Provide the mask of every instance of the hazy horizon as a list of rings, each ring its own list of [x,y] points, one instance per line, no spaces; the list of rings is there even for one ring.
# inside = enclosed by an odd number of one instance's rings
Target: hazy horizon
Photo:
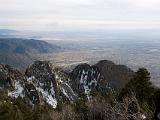
[[[117,29],[160,29],[160,15],[159,17],[160,10],[159,5],[160,7],[160,1],[158,0],[120,0],[122,1],[116,0],[81,0],[79,1],[71,0],[17,0],[0,0],[0,28],[3,29],[27,30],[40,31],[42,30],[47,31],[61,31],[84,30],[88,31],[92,30],[96,30]]]

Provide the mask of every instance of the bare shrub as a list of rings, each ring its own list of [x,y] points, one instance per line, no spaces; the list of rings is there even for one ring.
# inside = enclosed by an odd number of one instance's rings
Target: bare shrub
[[[151,120],[151,119],[153,116],[153,112],[144,110],[145,109],[141,108],[136,97],[134,96],[130,96],[132,97],[125,97],[121,102],[116,100],[116,99],[111,103],[107,101],[103,97],[102,99],[96,98],[93,99],[88,102],[86,102],[86,106],[87,104],[89,111],[88,110],[87,114],[82,114],[75,112],[72,106],[70,105],[65,105],[63,108],[61,112],[54,111],[51,116],[52,116],[53,120]],[[85,115],[87,116],[84,116]]]
[[[138,101],[135,96],[131,96],[133,97],[128,97],[124,98],[122,102],[120,102],[116,100],[114,100],[113,105],[109,103],[104,100],[103,100],[100,102],[99,102],[95,100],[89,103],[89,111],[88,116],[89,116],[88,120],[150,120],[153,116],[153,112],[150,112],[152,111],[146,113],[140,106],[138,102]]]
[[[79,119],[79,115],[75,113],[72,107],[73,106],[67,105],[65,105],[62,110],[63,111],[57,112],[59,111],[54,111],[52,114],[52,116],[53,120],[78,120]]]

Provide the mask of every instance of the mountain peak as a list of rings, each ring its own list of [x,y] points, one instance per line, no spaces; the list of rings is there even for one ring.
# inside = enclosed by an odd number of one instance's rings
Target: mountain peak
[[[14,98],[21,97],[25,97],[29,98],[30,102],[33,104],[39,103],[42,104],[48,104],[54,108],[56,108],[58,101],[64,102],[67,101],[72,102],[76,100],[77,100],[79,94],[84,92],[88,99],[89,101],[92,97],[91,93],[95,88],[100,94],[105,95],[110,91],[116,90],[122,88],[124,84],[128,82],[132,74],[134,73],[128,68],[123,66],[117,65],[110,61],[103,60],[92,66],[88,64],[81,64],[76,67],[73,71],[69,73],[65,73],[62,69],[58,69],[52,64],[48,61],[36,61],[27,68],[25,74],[23,74],[17,70],[7,65],[0,65],[0,90],[4,90],[4,87],[6,92],[8,92],[8,96],[10,96]],[[116,85],[120,86],[116,89]],[[123,84],[120,82],[124,81],[124,83]]]

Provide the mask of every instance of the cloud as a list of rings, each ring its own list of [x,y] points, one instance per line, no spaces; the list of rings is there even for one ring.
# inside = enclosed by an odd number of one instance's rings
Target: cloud
[[[39,30],[41,29],[46,30],[51,30],[84,29],[95,29],[116,28],[124,28],[122,27],[131,28],[140,27],[145,28],[149,28],[160,27],[159,23],[160,19],[159,13],[160,13],[160,0],[0,0],[0,27],[3,28],[16,29]]]

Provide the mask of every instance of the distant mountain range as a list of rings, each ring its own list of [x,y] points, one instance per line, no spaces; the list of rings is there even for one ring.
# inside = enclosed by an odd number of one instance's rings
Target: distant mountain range
[[[44,41],[36,40],[32,39],[28,39],[10,38],[0,38],[0,63],[3,64],[7,64],[12,65],[18,68],[24,68],[32,62],[33,62],[33,57],[37,56],[35,55],[37,54],[41,54],[46,53],[55,52],[61,49],[59,48],[61,47],[51,44],[50,44]]]

